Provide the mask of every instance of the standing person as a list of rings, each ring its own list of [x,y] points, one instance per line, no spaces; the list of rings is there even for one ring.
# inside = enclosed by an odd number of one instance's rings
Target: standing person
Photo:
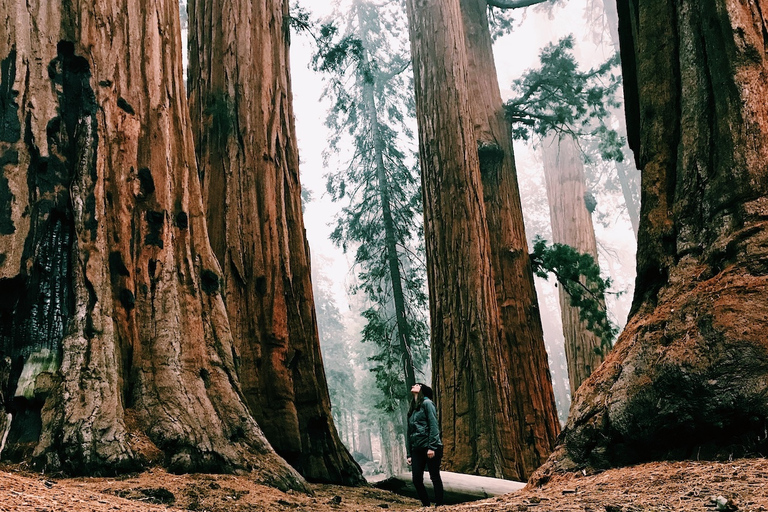
[[[433,393],[430,387],[420,382],[411,387],[412,399],[408,414],[406,444],[407,454],[407,461],[412,469],[412,480],[423,506],[430,506],[430,501],[423,480],[425,467],[427,468],[434,488],[436,506],[443,505],[443,486],[440,474],[440,464],[443,453],[443,447],[441,442],[435,405],[432,401]]]

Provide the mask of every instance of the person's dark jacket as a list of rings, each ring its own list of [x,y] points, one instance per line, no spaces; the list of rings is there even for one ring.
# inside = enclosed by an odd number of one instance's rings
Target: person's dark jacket
[[[436,409],[433,403],[430,399],[425,397],[419,408],[414,411],[408,418],[407,434],[406,444],[407,456],[410,457],[412,449],[421,449],[425,448],[433,450],[437,450],[442,444],[440,437]]]

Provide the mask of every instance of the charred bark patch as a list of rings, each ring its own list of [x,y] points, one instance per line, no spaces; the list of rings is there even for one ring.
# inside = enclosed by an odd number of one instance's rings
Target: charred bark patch
[[[24,279],[21,275],[13,278],[0,279],[0,348],[5,355],[10,355],[13,346],[14,322],[14,314],[22,292],[25,287]],[[0,259],[4,259],[4,254]]]
[[[89,63],[84,57],[76,55],[74,51],[74,44],[69,41],[60,41],[57,46],[57,57],[51,61],[48,68],[49,76],[57,88],[57,93],[62,119],[66,127],[70,141],[79,141],[76,132],[83,119],[93,115],[97,112],[97,105],[94,92],[91,88],[90,83],[91,76]]]
[[[165,246],[162,238],[165,215],[164,212],[151,211],[147,211],[145,217],[147,223],[148,231],[145,236],[145,244],[151,246],[155,246],[162,249]]]
[[[146,199],[149,196],[154,193],[155,189],[155,184],[150,169],[146,167],[144,167],[138,170],[138,177],[140,185],[140,195],[142,199]]]
[[[40,412],[42,405],[22,398],[14,398],[6,407],[6,411],[13,415],[13,419],[6,443],[6,448],[3,452],[3,459],[13,462],[20,462],[29,458],[39,440],[42,428],[42,422]]]
[[[15,100],[19,93],[13,90],[13,84],[16,80],[16,50],[14,47],[5,59],[0,62],[0,142],[18,142],[21,138],[21,122],[19,118],[19,107]],[[14,198],[8,185],[8,181],[3,172],[3,168],[7,165],[19,165],[19,153],[13,149],[8,149],[0,155],[0,234],[7,235],[14,233],[16,228],[11,217],[11,205]]]
[[[60,41],[57,46],[57,56],[49,65],[49,76],[54,84],[58,100],[62,129],[59,135],[59,142],[64,142],[61,149],[74,184],[72,188],[73,200],[83,229],[89,233],[92,241],[97,238],[96,202],[94,187],[97,180],[96,164],[98,140],[98,123],[96,119],[97,106],[95,94],[90,84],[91,75],[89,61],[85,58],[74,53],[74,43],[67,41]]]
[[[503,162],[505,154],[503,149],[498,144],[491,142],[478,141],[477,146],[478,155],[480,160],[481,170],[486,169],[491,166],[498,165]]]
[[[58,55],[49,63],[48,72],[57,98],[59,115],[47,122],[46,129],[47,157],[32,137],[32,115],[27,113],[24,142],[30,156],[30,164],[27,174],[29,215],[31,220],[31,228],[24,245],[22,270],[17,279],[7,281],[0,285],[0,295],[9,297],[0,307],[0,332],[2,336],[2,351],[14,361],[7,388],[14,398],[9,410],[13,415],[7,446],[8,452],[27,458],[40,437],[41,411],[50,390],[43,392],[39,389],[40,377],[57,371],[61,358],[61,342],[68,329],[76,307],[74,276],[75,242],[78,235],[85,241],[96,239],[97,231],[95,184],[97,180],[96,168],[97,128],[95,96],[90,86],[90,67],[87,60],[74,54],[74,44],[62,40],[57,47]],[[85,307],[91,310],[95,307],[96,295],[92,285],[86,280],[84,284],[87,295]],[[93,322],[87,321],[83,327],[85,336],[92,337],[97,333]],[[4,134],[8,134],[6,110],[0,109]],[[0,85],[0,95],[5,92],[3,107],[7,106],[7,91]],[[2,68],[4,81],[9,75],[8,65]],[[6,216],[7,209],[0,208],[0,219]],[[4,159],[19,159],[5,152]]]
[[[135,111],[131,105],[122,97],[119,97],[117,101],[117,106],[124,111],[130,115],[135,115]]]
[[[3,170],[6,165],[16,165],[19,163],[17,151],[11,149],[0,155],[0,234],[7,235],[15,232],[15,226],[12,219],[12,204],[14,197],[10,189],[8,180]]]
[[[181,211],[176,214],[175,219],[175,223],[178,228],[183,229],[188,229],[188,217],[187,212]]]
[[[109,264],[110,272],[112,276],[123,276],[127,277],[131,275],[125,264],[122,257],[121,252],[115,251],[110,253],[109,258]]]
[[[217,273],[208,269],[204,269],[201,274],[201,286],[204,292],[211,294],[217,293],[219,289],[220,285],[220,279]]]
[[[8,56],[0,62],[0,141],[12,143],[19,141],[21,138],[21,124],[19,116],[18,105],[15,100],[19,93],[12,88],[15,81],[16,71],[16,52],[15,47],[10,51]]]
[[[133,293],[129,290],[124,288],[120,291],[119,295],[119,299],[122,305],[126,311],[132,310],[135,306],[136,299]]]
[[[157,260],[151,258],[148,262],[148,274],[150,279],[154,279],[156,271],[157,267]]]

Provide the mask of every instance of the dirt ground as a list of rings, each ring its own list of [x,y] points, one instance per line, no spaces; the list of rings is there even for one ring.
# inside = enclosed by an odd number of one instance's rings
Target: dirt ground
[[[248,512],[308,511],[327,512],[399,510],[418,510],[419,502],[374,488],[351,488],[313,484],[314,495],[281,491],[255,484],[246,476],[200,475],[172,475],[158,469],[124,478],[51,479],[43,475],[27,472],[18,467],[5,466],[0,469],[0,511],[49,512],[98,512],[113,511],[134,512],[165,511]],[[532,511],[627,512],[698,511],[768,511],[768,459],[749,459],[723,463],[695,462],[653,463],[608,471],[594,475],[570,475],[551,482],[543,488],[526,490],[487,500],[440,508],[440,512]]]

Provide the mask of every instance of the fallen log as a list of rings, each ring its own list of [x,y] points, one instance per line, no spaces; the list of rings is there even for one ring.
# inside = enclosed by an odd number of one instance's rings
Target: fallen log
[[[441,476],[445,493],[445,504],[455,504],[484,499],[514,492],[523,488],[526,484],[522,482],[472,475],[441,471]],[[412,482],[411,473],[402,473],[383,480],[371,483],[378,488],[391,491],[404,496],[418,498]],[[427,472],[425,472],[424,482],[431,500],[434,500],[434,492],[432,483]]]

